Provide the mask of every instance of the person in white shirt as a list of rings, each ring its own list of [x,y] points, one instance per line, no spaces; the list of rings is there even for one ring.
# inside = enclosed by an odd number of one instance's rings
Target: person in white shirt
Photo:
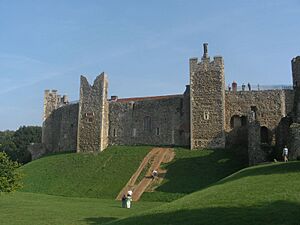
[[[288,149],[286,145],[285,146],[283,149],[282,155],[284,160],[284,162],[288,162]]]

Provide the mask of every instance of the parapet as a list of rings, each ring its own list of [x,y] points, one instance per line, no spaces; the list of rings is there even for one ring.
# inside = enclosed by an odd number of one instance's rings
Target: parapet
[[[209,44],[205,43],[203,45],[204,52],[200,62],[197,57],[190,58],[190,65],[191,71],[195,71],[194,70],[193,68],[203,65],[208,65],[218,66],[222,66],[224,65],[224,61],[222,56],[214,56],[212,61],[208,54],[208,45]]]
[[[44,112],[43,119],[46,120],[52,112],[56,109],[69,103],[67,95],[62,95],[64,96],[59,95],[57,90],[48,90],[48,89],[44,91]]]

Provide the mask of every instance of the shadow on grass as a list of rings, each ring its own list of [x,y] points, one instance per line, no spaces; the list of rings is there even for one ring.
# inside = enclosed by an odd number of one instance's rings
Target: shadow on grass
[[[180,151],[187,151],[185,150],[177,150],[178,156],[177,155],[174,161],[164,166],[167,170],[165,178],[166,182],[156,189],[156,191],[172,193],[181,193],[186,194],[194,192],[213,184],[231,174],[247,166],[247,160],[245,156],[235,150],[221,149],[216,150],[198,150],[203,152],[203,155],[195,157],[195,154],[199,154],[194,152],[190,152],[190,156],[185,156],[180,159]]]
[[[106,224],[104,223],[110,222],[119,218],[109,217],[94,217],[92,218],[86,218],[85,221],[87,224],[94,225],[95,225]]]
[[[247,225],[251,224],[260,225],[299,225],[300,204],[286,201],[278,201],[270,204],[266,203],[250,207],[220,207],[174,211],[166,213],[156,213],[148,215],[128,218],[113,222],[114,225],[120,224],[124,225],[128,224],[151,225],[155,224],[174,225],[190,224],[207,225],[207,224],[214,225]]]

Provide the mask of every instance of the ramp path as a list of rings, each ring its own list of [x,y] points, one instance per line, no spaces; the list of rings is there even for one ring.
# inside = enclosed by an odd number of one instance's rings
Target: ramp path
[[[121,200],[122,196],[130,190],[134,191],[133,192],[132,197],[133,201],[138,201],[143,193],[155,182],[158,183],[154,180],[158,179],[162,180],[161,177],[167,172],[159,167],[161,164],[170,162],[174,157],[175,155],[174,151],[170,148],[153,148],[145,157],[136,171],[132,176],[125,186],[117,196],[116,200]],[[158,173],[158,178],[152,179],[152,171],[157,169]],[[139,182],[138,178],[142,178]],[[145,176],[142,174],[145,173]]]

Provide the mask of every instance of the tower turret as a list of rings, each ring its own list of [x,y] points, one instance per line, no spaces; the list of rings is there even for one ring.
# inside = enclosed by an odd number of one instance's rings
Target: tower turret
[[[294,88],[296,87],[300,87],[300,56],[296,56],[298,57],[293,58],[291,62],[292,67],[292,71],[293,83]]]
[[[85,77],[81,75],[80,88],[79,113],[78,120],[77,150],[77,152],[98,152],[103,150],[107,147],[108,143],[108,106],[107,93],[108,83],[107,76],[104,72],[95,79],[95,80],[93,85],[90,85]]]
[[[203,43],[204,51],[203,56],[200,62],[195,58],[190,58],[190,89],[191,123],[191,149],[200,148],[225,148],[225,134],[224,130],[225,126],[225,91],[224,68],[223,58],[217,55],[211,62],[208,54],[207,43]]]

